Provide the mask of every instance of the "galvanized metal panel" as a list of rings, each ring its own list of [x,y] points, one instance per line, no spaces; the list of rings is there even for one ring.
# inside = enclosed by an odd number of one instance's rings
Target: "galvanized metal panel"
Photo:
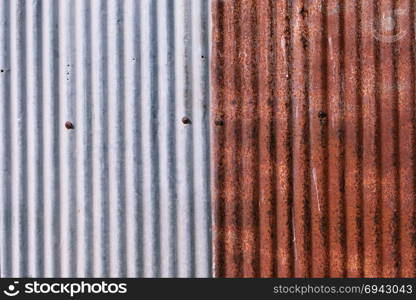
[[[214,274],[219,277],[325,277],[412,277],[416,276],[415,213],[415,56],[414,1],[407,0],[349,1],[325,0],[295,0],[291,1],[251,0],[220,1],[213,0],[213,73],[214,245]]]
[[[1,120],[0,167],[0,264],[2,277],[74,277],[93,276],[100,277],[211,276],[209,137],[209,103],[208,38],[209,2],[204,0],[110,0],[10,1],[0,1],[0,116]],[[75,128],[67,129],[64,124],[71,121]]]

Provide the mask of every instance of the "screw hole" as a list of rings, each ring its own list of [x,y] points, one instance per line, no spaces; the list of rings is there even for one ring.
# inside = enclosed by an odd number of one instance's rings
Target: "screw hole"
[[[321,110],[318,114],[318,117],[322,119],[327,117],[327,116],[326,112],[322,111]]]
[[[182,118],[182,123],[185,124],[191,124],[192,123],[190,119],[189,118],[185,116],[185,117]]]
[[[66,129],[74,129],[74,126],[72,122],[68,121],[64,123],[66,124],[65,125]]]
[[[216,119],[214,122],[215,125],[218,126],[223,126],[224,125],[224,121],[220,119]]]

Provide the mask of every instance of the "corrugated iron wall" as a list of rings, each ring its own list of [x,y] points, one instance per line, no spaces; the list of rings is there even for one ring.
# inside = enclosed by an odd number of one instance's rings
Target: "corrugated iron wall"
[[[410,0],[294,0],[290,1],[254,0],[213,0],[213,54],[212,73],[213,79],[214,231],[214,275],[221,277],[321,277],[325,276],[374,277],[412,277],[416,276],[415,143],[415,2]]]
[[[71,0],[13,1],[0,1],[0,205],[0,264],[2,277],[93,277],[211,276],[209,140],[209,82],[208,59],[209,2],[204,0],[91,0]],[[65,122],[71,122],[73,128],[66,129]]]

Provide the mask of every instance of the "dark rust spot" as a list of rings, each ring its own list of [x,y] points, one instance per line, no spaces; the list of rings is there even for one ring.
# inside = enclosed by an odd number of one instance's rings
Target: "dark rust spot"
[[[300,16],[301,14],[302,18],[306,18],[308,13],[307,9],[303,6],[302,7],[300,11]]]
[[[223,126],[224,125],[224,121],[221,119],[216,119],[214,122],[215,125],[218,126]]]
[[[192,123],[190,119],[189,118],[185,116],[185,117],[182,118],[182,123],[185,124],[191,124]]]
[[[318,116],[320,119],[324,119],[327,118],[327,113],[323,111],[319,111]]]
[[[72,122],[68,121],[64,123],[66,124],[65,125],[66,129],[74,129],[74,126]]]

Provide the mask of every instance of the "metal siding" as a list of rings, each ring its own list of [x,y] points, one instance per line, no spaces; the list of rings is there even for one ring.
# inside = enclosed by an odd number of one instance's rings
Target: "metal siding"
[[[208,61],[209,1],[201,0],[95,0],[91,1],[75,0],[9,1],[0,1],[0,137],[0,195],[0,264],[2,277],[157,277],[206,277],[211,275],[209,136],[209,80]],[[68,121],[72,122],[75,129],[66,129],[64,125]],[[192,124],[183,124],[182,117],[190,118]]]
[[[212,62],[213,142],[214,276],[222,277],[414,277],[416,273],[415,221],[415,57],[414,0],[341,1],[335,0],[295,0],[291,1],[253,0],[213,0]]]

